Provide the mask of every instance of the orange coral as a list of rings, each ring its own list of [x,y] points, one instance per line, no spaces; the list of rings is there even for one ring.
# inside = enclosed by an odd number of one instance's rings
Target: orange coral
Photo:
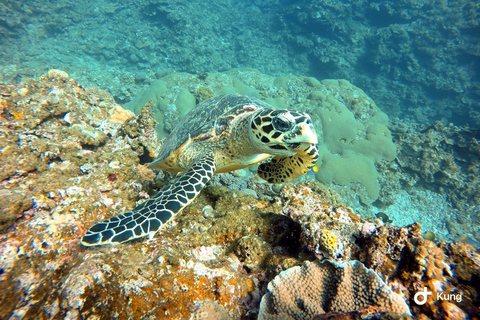
[[[407,279],[408,278],[413,277],[418,280],[435,279],[442,279],[444,272],[449,273],[449,266],[445,263],[446,257],[442,249],[436,246],[436,244],[428,240],[417,238],[413,238],[407,245],[407,254],[413,258],[413,260],[409,262],[409,268],[404,270],[403,274],[403,278]]]
[[[19,119],[24,117],[25,115],[24,113],[12,111],[14,112],[11,113],[15,119]]]

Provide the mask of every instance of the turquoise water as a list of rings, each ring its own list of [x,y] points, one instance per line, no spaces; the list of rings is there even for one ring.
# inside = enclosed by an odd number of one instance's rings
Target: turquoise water
[[[386,113],[392,116],[428,123],[437,120],[447,123],[478,125],[480,121],[479,108],[479,7],[473,2],[464,0],[448,3],[441,1],[396,1],[378,2],[359,0],[346,2],[326,0],[316,1],[232,1],[228,0],[206,1],[163,1],[153,0],[119,1],[24,1],[6,0],[1,3],[0,44],[1,77],[5,80],[21,81],[23,77],[39,75],[51,68],[63,69],[86,86],[96,86],[111,92],[119,103],[128,102],[153,80],[172,71],[196,73],[222,71],[240,67],[250,67],[272,75],[284,74],[307,75],[319,78],[343,78],[364,89]]]

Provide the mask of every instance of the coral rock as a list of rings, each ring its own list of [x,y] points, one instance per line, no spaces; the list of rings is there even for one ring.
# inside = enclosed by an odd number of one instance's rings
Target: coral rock
[[[135,115],[132,111],[123,109],[123,108],[117,105],[113,109],[109,111],[110,116],[109,120],[115,122],[119,122],[123,123],[135,117]]]
[[[69,75],[64,71],[56,69],[52,69],[47,72],[47,76],[50,78],[56,78],[60,80],[67,80],[69,77]]]
[[[259,237],[254,235],[250,235],[241,238],[238,242],[235,247],[235,252],[236,256],[240,259],[247,268],[252,269],[258,269],[258,267],[262,265],[266,258],[271,254],[271,250],[269,245]]]
[[[231,318],[226,310],[220,305],[214,302],[210,301],[206,301],[201,304],[197,310],[191,315],[190,320],[231,320]]]
[[[300,267],[293,267],[277,276],[268,286],[269,291],[262,299],[258,320],[275,319],[312,319],[317,315],[329,312],[346,312],[359,311],[371,307],[381,310],[410,315],[410,311],[405,301],[388,287],[374,271],[368,270],[360,261],[352,261],[341,264],[329,261],[319,262],[306,262]]]
[[[407,263],[407,267],[408,273],[404,273],[404,277],[408,278],[413,276],[416,280],[437,279],[442,279],[444,274],[449,274],[449,267],[446,262],[446,257],[444,253],[434,242],[427,240],[418,238],[414,238],[407,243],[406,250],[407,258],[410,257],[414,259],[405,259],[405,263]]]

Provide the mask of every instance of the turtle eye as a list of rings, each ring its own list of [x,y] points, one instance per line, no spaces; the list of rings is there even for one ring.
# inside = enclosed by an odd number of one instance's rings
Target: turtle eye
[[[292,127],[292,123],[286,119],[281,117],[275,117],[272,121],[272,123],[275,129],[282,132],[285,132],[291,129]]]

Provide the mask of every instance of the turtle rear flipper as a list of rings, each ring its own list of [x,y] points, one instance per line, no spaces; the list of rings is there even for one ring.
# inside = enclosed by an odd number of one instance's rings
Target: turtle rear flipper
[[[296,178],[305,174],[314,166],[316,161],[318,158],[318,149],[316,144],[311,144],[304,150],[298,151],[295,155],[288,157],[277,156],[272,158],[270,162],[263,163],[258,167],[257,172],[258,176],[270,183],[284,183],[289,182]]]
[[[108,244],[118,244],[147,236],[152,238],[158,229],[186,206],[193,201],[213,175],[215,170],[215,162],[212,156],[208,156],[195,161],[192,165],[185,173],[170,185],[156,193],[152,198],[136,207],[131,211],[109,219],[99,223],[90,228],[80,242],[85,246],[92,246]]]

